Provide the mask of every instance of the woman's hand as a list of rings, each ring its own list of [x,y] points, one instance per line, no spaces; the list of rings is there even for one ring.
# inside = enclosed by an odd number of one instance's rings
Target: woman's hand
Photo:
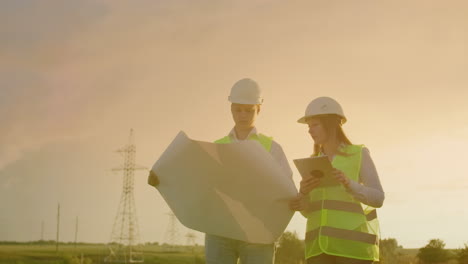
[[[148,176],[148,184],[155,187],[159,185],[159,180],[156,174],[151,170]]]
[[[307,205],[308,197],[300,194],[298,196],[294,198],[289,201],[289,208],[294,211],[304,211],[307,209]]]
[[[311,173],[310,175],[303,178],[302,179],[300,183],[300,188],[299,193],[303,195],[306,195],[320,184],[320,179],[316,177]]]
[[[332,172],[334,178],[339,182],[346,187],[348,187],[350,182],[350,179],[340,170],[334,168]]]

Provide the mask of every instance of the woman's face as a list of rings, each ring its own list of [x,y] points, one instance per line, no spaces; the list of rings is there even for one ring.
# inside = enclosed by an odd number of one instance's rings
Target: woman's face
[[[327,141],[328,137],[328,136],[325,130],[321,121],[317,118],[308,118],[307,121],[308,127],[309,125],[309,129],[308,131],[314,141],[315,144],[323,144]]]

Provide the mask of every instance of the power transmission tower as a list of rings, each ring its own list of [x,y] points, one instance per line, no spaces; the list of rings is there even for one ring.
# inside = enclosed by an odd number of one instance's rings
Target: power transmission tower
[[[169,247],[168,250],[171,251],[175,251],[175,246],[179,244],[179,236],[180,238],[178,227],[178,221],[174,213],[172,211],[166,214],[169,215],[169,221],[165,236],[165,240]]]
[[[119,153],[123,155],[124,163],[122,167],[112,169],[112,171],[123,171],[123,188],[117,213],[114,223],[109,245],[110,255],[105,258],[105,262],[112,263],[134,263],[143,262],[143,255],[135,249],[139,241],[139,231],[134,196],[134,172],[137,170],[147,169],[143,167],[136,166],[135,161],[136,148],[133,139],[133,129],[131,129],[128,144],[117,151]]]
[[[193,232],[189,230],[185,236],[187,240],[186,239],[186,244],[191,252],[193,253],[195,249],[196,241],[195,243],[196,236],[197,235]]]
[[[196,234],[191,231],[190,231],[184,236],[187,238],[186,243],[187,246],[193,246],[197,243],[195,241],[196,239]]]

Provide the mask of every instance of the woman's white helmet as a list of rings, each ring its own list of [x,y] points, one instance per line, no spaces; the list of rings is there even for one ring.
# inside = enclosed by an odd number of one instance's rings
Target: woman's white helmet
[[[299,123],[306,123],[306,119],[313,116],[320,115],[335,114],[341,117],[341,123],[344,124],[347,120],[345,116],[342,108],[339,103],[335,100],[329,97],[318,97],[310,102],[306,108],[305,115],[298,120]]]
[[[253,80],[248,78],[244,78],[236,82],[231,89],[230,96],[229,94],[228,100],[233,103],[242,104],[250,104],[254,105],[258,104],[262,104],[263,100],[260,88],[258,84]]]

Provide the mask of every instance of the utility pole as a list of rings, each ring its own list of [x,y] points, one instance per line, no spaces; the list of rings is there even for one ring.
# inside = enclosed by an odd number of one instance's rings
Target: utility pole
[[[58,253],[59,243],[59,234],[60,218],[60,203],[58,203],[57,214],[57,223],[56,240],[56,253]]]
[[[76,220],[75,231],[75,236],[74,247],[76,250],[77,242],[78,226],[78,216],[76,216]]]
[[[44,221],[42,221],[41,224],[41,242],[45,241],[44,240]]]

